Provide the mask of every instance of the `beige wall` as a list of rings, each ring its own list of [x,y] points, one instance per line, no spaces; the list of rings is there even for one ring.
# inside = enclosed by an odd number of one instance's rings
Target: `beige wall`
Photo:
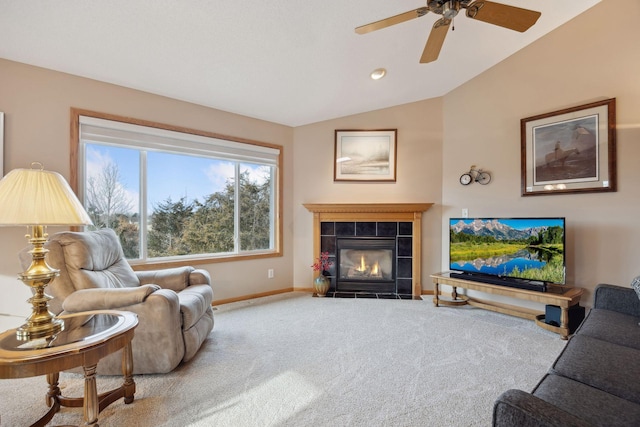
[[[69,177],[69,107],[78,107],[275,143],[285,146],[284,225],[284,254],[282,258],[206,265],[214,278],[217,300],[294,287],[311,287],[312,237],[312,216],[301,204],[308,202],[435,202],[424,218],[423,289],[433,289],[427,275],[447,267],[446,220],[467,207],[471,216],[494,216],[559,215],[567,217],[568,280],[591,291],[599,281],[626,284],[639,273],[637,252],[640,245],[639,197],[640,169],[637,164],[640,156],[640,55],[638,48],[640,5],[636,0],[607,0],[442,98],[433,99],[295,128],[295,129],[111,85],[28,66],[0,59],[0,111],[5,111],[5,172],[37,160],[44,161],[47,167]],[[608,97],[617,97],[618,149],[618,193],[520,197],[520,119]],[[334,130],[339,129],[379,129],[398,128],[398,174],[396,184],[333,182]],[[0,313],[24,312],[27,288],[14,278],[19,269],[16,252],[25,245],[22,229],[0,229],[0,285],[8,297],[0,299]],[[472,163],[491,171],[494,180],[487,186],[461,186],[457,179]],[[607,18],[611,10],[622,10],[613,21]],[[267,279],[266,269],[275,268],[275,279]],[[590,304],[591,292],[585,297]]]
[[[210,272],[215,283],[215,299],[224,299],[291,287],[292,241],[291,227],[292,159],[293,128],[249,118],[134,90],[0,59],[0,111],[5,112],[5,172],[21,167],[28,167],[32,161],[41,161],[47,169],[57,171],[69,179],[69,138],[70,108],[75,107],[164,123],[277,144],[284,146],[284,256],[260,260],[219,263],[203,266]],[[16,254],[27,243],[24,237],[25,230],[17,228],[0,228],[0,286],[4,293],[0,301],[0,313],[21,314],[30,312],[24,301],[29,297],[28,288],[16,279],[17,273],[21,271]],[[275,269],[275,279],[267,279],[267,268]],[[51,227],[49,233],[59,231]]]
[[[468,208],[470,216],[565,216],[567,223],[567,276],[570,283],[587,288],[586,303],[590,304],[594,287],[601,282],[617,283],[628,286],[632,278],[639,274],[640,222],[637,217],[640,206],[640,168],[637,163],[640,158],[640,30],[636,22],[640,14],[640,3],[635,0],[606,0],[444,97],[443,186],[443,219],[461,215],[461,208]],[[618,192],[520,197],[520,119],[605,98],[617,98],[617,154]],[[493,180],[488,186],[471,185],[464,187],[458,183],[458,178],[473,163],[492,172]],[[613,22],[605,18],[613,10],[621,11]],[[447,243],[443,241],[443,253],[448,253]],[[443,267],[448,260],[443,256]]]
[[[423,252],[422,277],[423,289],[432,288],[427,276],[439,268],[441,256],[441,224],[442,152],[442,100],[438,98],[294,128],[294,183],[293,188],[294,248],[294,286],[304,288],[311,288],[313,253],[312,227],[313,215],[303,207],[302,203],[359,203],[428,202],[436,204],[423,215]],[[397,140],[397,179],[395,183],[371,183],[333,182],[334,168],[335,129],[357,129],[361,130],[398,129]]]

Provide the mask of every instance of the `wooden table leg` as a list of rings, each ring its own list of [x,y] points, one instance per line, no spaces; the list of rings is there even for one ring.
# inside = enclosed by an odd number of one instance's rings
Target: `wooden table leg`
[[[47,374],[47,381],[49,385],[49,389],[46,398],[46,405],[50,407],[57,403],[59,409],[58,399],[61,394],[61,391],[59,387],[59,373],[54,373]]]
[[[84,400],[83,405],[84,417],[86,425],[97,425],[99,410],[99,405],[96,380],[96,374],[97,364],[89,366],[84,366],[84,376],[85,380],[84,385]]]
[[[568,307],[562,306],[561,308],[560,327],[562,330],[561,339],[563,340],[567,340],[568,338],[569,332],[568,311]]]
[[[133,371],[133,361],[131,341],[123,348],[122,355],[122,368],[124,379],[123,387],[124,399],[125,404],[129,404],[133,402],[134,398],[135,390],[135,384],[132,373]]]
[[[60,398],[61,392],[59,386],[59,373],[51,373],[46,375],[47,380],[49,387],[46,397],[46,403],[49,409],[40,419],[31,425],[31,427],[45,427],[53,417],[60,409]]]
[[[436,281],[434,281],[434,295],[433,302],[436,307],[440,306],[439,305],[439,283]]]

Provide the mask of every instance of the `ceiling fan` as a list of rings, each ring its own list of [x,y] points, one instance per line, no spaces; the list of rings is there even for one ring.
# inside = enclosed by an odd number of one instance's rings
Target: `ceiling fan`
[[[467,17],[513,30],[523,32],[533,26],[541,15],[539,12],[489,1],[479,0],[428,0],[426,6],[381,20],[358,27],[354,30],[359,34],[364,34],[423,16],[430,12],[443,16],[433,26],[419,63],[427,63],[435,61],[438,57],[451,23],[461,9],[465,9]]]

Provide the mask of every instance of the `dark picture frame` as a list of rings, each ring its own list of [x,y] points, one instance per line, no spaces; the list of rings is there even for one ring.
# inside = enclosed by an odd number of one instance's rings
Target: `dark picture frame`
[[[396,182],[397,134],[397,129],[386,129],[382,130],[335,130],[334,168],[334,181]]]
[[[615,98],[591,103],[521,119],[521,196],[616,191],[616,135]]]

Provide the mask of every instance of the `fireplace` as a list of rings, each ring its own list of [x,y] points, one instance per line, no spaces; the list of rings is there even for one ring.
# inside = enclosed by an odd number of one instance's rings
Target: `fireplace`
[[[396,279],[396,237],[385,238],[367,237],[350,237],[346,238],[338,237],[336,241],[336,275],[335,286],[336,292],[354,292],[363,291],[375,293],[397,294]]]
[[[422,214],[431,207],[433,203],[315,204],[303,204],[313,215],[313,254],[315,259],[323,252],[328,252],[333,265],[327,273],[331,281],[328,296],[340,296],[360,298],[399,298],[403,299],[420,298],[422,291],[421,279],[422,235]],[[376,259],[383,272],[372,273]],[[360,251],[369,252],[370,261],[363,260]],[[373,245],[373,247],[352,247],[355,245]],[[392,258],[396,261],[384,261]]]
[[[415,255],[414,234],[414,223],[405,221],[322,221],[320,225],[320,251],[328,253],[333,265],[328,273],[331,282],[329,292],[332,296],[349,297],[353,296],[360,297],[393,298],[411,299],[413,295],[413,259]]]

